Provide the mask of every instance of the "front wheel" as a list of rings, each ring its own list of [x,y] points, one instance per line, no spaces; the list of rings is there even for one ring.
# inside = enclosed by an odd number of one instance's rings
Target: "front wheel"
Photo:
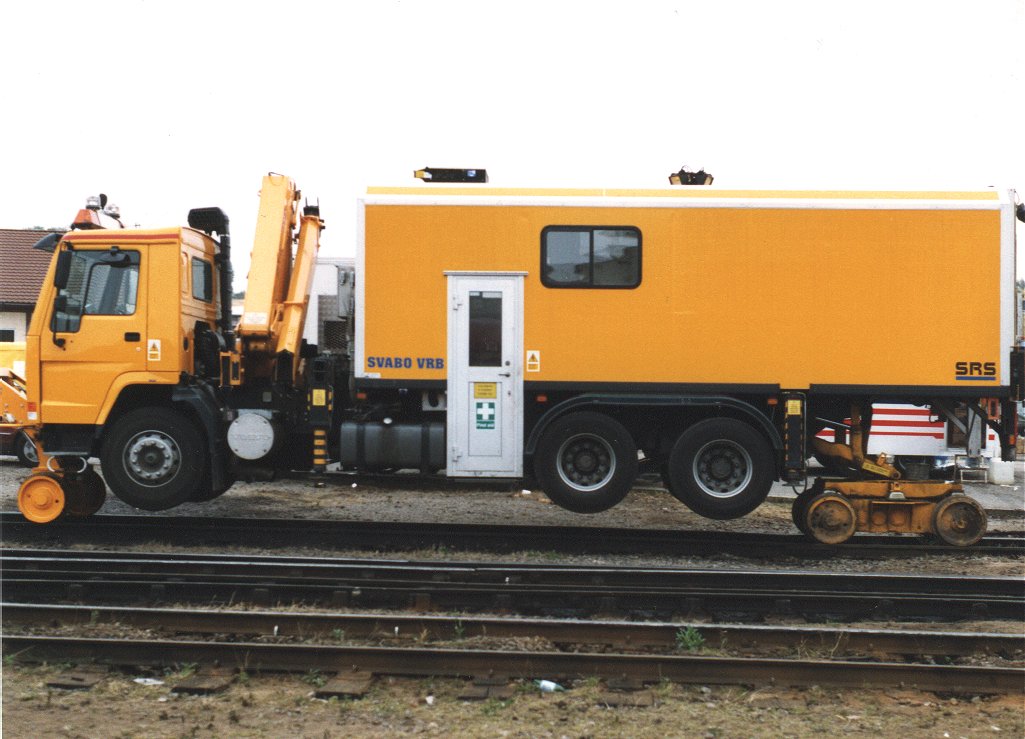
[[[135,409],[116,420],[104,441],[101,453],[101,466],[108,485],[118,498],[136,508],[153,511],[165,510],[183,503],[193,495],[204,479],[207,463],[202,433],[186,416],[169,407]]]
[[[769,493],[774,477],[774,459],[772,449],[765,437],[746,423],[730,418],[714,418],[700,421],[683,432],[674,445],[669,458],[670,492],[697,514],[714,519],[731,519],[746,515],[762,503]]]
[[[534,463],[535,474],[546,494],[557,504],[566,509],[580,513],[594,513],[604,511],[618,504],[632,487],[637,475],[637,448],[628,430],[618,421],[598,413],[578,412],[556,419],[544,433],[538,445]]]

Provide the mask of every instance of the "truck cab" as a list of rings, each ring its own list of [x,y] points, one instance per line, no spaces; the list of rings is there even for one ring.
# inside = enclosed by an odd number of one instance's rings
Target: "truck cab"
[[[129,386],[146,387],[146,393],[158,395],[179,382],[182,373],[195,374],[197,362],[197,335],[215,327],[218,313],[216,259],[219,245],[210,237],[191,229],[181,228],[150,231],[97,231],[70,232],[60,243],[53,271],[45,283],[30,331],[29,366],[39,371],[39,377],[29,377],[30,386],[39,394],[39,419],[50,433],[61,428],[60,443],[48,446],[55,451],[98,452],[84,445],[95,427],[104,424],[123,402],[122,391]]]
[[[40,468],[69,479],[62,492],[78,498],[69,508],[86,513],[102,504],[105,493],[103,483],[87,464],[88,457],[100,457],[107,479],[128,490],[127,503],[151,509],[172,484],[177,502],[226,486],[224,469],[218,473],[200,450],[212,447],[215,459],[222,459],[219,405],[201,383],[216,377],[223,342],[216,331],[221,313],[220,271],[216,268],[222,245],[210,235],[189,227],[153,230],[90,229],[70,231],[54,245],[55,252],[26,340],[28,414],[44,453]],[[36,497],[40,502],[33,513],[44,519],[70,502],[38,480]],[[182,439],[165,427],[184,429]]]

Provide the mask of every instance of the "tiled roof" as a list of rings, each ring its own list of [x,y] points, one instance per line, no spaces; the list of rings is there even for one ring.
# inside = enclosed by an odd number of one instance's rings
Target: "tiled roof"
[[[52,255],[48,252],[33,249],[32,246],[40,239],[54,231],[17,229],[0,229],[0,304],[6,309],[34,307]]]

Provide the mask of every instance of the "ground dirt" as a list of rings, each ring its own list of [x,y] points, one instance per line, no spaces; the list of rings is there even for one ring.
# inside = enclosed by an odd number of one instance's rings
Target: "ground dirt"
[[[751,690],[737,687],[656,685],[635,694],[651,704],[640,707],[612,707],[609,691],[589,680],[564,692],[542,693],[530,683],[516,683],[511,698],[464,701],[458,696],[467,688],[463,681],[378,679],[363,699],[316,699],[313,692],[325,676],[243,676],[224,692],[210,696],[178,696],[170,691],[189,671],[155,676],[163,684],[142,686],[133,680],[147,674],[110,674],[87,692],[47,688],[58,667],[4,668],[3,707],[4,738],[74,737],[366,737],[413,735],[456,737],[797,737],[831,735],[926,737],[1021,737],[1024,730],[1020,697],[954,697],[900,690],[843,692],[824,688]]]
[[[459,699],[468,684],[457,680],[377,679],[365,698],[319,700],[312,693],[329,675],[240,675],[226,691],[210,696],[177,696],[170,689],[192,672],[189,664],[169,673],[154,674],[143,670],[106,673],[95,687],[81,692],[50,688],[45,684],[69,665],[17,666],[10,660],[3,665],[3,737],[369,737],[416,734],[456,737],[767,737],[835,734],[931,737],[1025,736],[1022,696],[949,696],[901,689],[845,691],[828,688],[792,689],[658,684],[638,694],[651,705],[614,707],[604,684],[592,680],[566,686],[567,692],[542,693],[530,683],[515,683],[511,697],[472,702]],[[653,488],[634,490],[619,507],[589,517],[565,512],[534,490],[401,486],[348,476],[319,486],[304,480],[236,484],[225,496],[206,504],[187,504],[159,515],[209,515],[323,519],[601,526],[794,533],[787,501],[776,495],[751,515],[735,521],[712,521],[695,516],[664,491]],[[971,575],[1023,576],[1025,568],[1020,560],[962,555],[905,559],[793,558],[770,561],[742,557],[572,556],[541,551],[502,555],[431,550],[403,553],[404,558],[476,559],[607,564],[621,563],[737,569],[764,567],[848,572],[873,570]],[[1012,503],[989,516],[991,530],[1022,530],[1020,470],[1017,486],[998,492]],[[0,510],[16,510],[16,491],[24,471],[6,461],[0,465]],[[308,550],[299,541],[294,549],[268,549],[264,553],[372,556],[366,552]],[[967,630],[1022,631],[1022,623],[960,624],[949,627]],[[100,513],[137,513],[110,495]],[[137,684],[136,678],[157,678],[160,685]]]

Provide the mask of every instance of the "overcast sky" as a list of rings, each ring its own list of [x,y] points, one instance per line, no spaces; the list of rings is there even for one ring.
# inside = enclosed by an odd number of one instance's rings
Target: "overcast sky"
[[[220,205],[231,216],[238,290],[244,286],[261,176],[269,170],[291,175],[308,196],[319,198],[327,225],[321,254],[346,256],[354,252],[355,201],[368,185],[411,185],[413,169],[428,166],[486,167],[495,185],[661,186],[682,163],[707,167],[721,187],[973,188],[991,186],[1025,188],[1025,0],[925,0],[836,3],[817,1],[516,2],[243,2],[130,0],[96,3],[41,1],[6,4],[0,66],[4,107],[0,153],[0,227],[66,226],[87,195],[102,191],[120,205],[125,223],[158,226],[182,224],[190,207]],[[1025,276],[1025,241],[1017,273]]]

